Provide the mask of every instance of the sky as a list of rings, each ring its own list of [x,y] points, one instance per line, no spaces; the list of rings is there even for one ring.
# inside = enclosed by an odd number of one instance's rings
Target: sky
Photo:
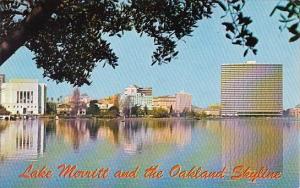
[[[230,41],[225,38],[225,32],[221,17],[223,13],[220,8],[215,9],[212,19],[201,20],[198,24],[199,27],[193,32],[193,36],[184,38],[184,41],[179,41],[178,46],[179,54],[171,63],[167,64],[151,66],[151,56],[154,49],[153,40],[147,37],[139,37],[136,33],[132,32],[126,33],[121,39],[117,38],[113,38],[109,39],[114,50],[119,57],[119,66],[115,69],[109,66],[102,67],[101,63],[94,69],[91,79],[93,83],[89,86],[86,85],[80,88],[81,93],[86,93],[93,98],[97,99],[117,93],[122,92],[128,85],[135,84],[144,87],[153,87],[153,95],[155,96],[176,94],[176,92],[183,91],[190,93],[193,97],[193,104],[201,107],[205,107],[211,104],[220,103],[220,89],[221,65],[232,63],[244,63],[245,61],[252,60],[258,63],[266,63],[283,64],[284,99],[283,100],[284,108],[290,108],[300,103],[300,40],[293,43],[288,42],[291,35],[287,30],[282,32],[277,28],[281,25],[278,19],[278,14],[272,17],[268,16],[278,1],[276,0],[248,0],[243,13],[252,17],[253,21],[250,28],[259,39],[257,46],[258,52],[256,56],[251,53],[247,56],[243,57],[244,48],[238,46],[232,45]],[[33,54],[23,46],[0,67],[0,72],[5,74],[7,80],[18,78],[36,79],[47,84],[47,94],[49,98],[69,95],[73,89],[72,85],[65,83],[58,84],[54,81],[42,77],[43,69],[37,69],[34,60],[32,60]]]

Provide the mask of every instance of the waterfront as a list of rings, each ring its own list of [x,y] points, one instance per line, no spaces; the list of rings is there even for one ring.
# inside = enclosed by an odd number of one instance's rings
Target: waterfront
[[[154,119],[150,120],[140,119],[133,119],[123,122],[116,120],[50,120],[4,121],[0,121],[0,186],[7,187],[25,186],[26,187],[81,186],[85,185],[101,187],[195,187],[203,186],[212,187],[299,187],[300,165],[300,119],[276,118],[244,118],[236,119],[204,120],[198,121],[197,120],[176,119]],[[153,165],[160,165],[161,170],[165,171],[163,178],[158,180],[148,180],[141,177],[134,179],[125,179],[121,180],[113,178],[113,173],[106,180],[96,179],[67,179],[61,178],[56,175],[51,179],[29,180],[18,178],[19,174],[31,163],[40,166],[46,165],[55,170],[55,174],[59,174],[57,167],[61,164],[76,164],[83,169],[94,169],[102,166],[111,168],[111,173],[121,169],[133,169],[140,165],[142,171]],[[283,176],[278,180],[258,180],[254,183],[248,180],[236,181],[230,180],[229,176],[224,179],[197,180],[193,179],[186,180],[178,179],[173,179],[167,175],[169,169],[176,164],[181,164],[185,169],[189,169],[196,165],[211,170],[219,170],[226,166],[228,173],[237,165],[243,164],[255,169],[265,166],[272,170],[282,172]]]

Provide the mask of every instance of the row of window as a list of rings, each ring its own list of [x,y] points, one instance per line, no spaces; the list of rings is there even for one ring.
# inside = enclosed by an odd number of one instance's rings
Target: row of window
[[[19,108],[20,107],[19,106],[14,106],[11,108]],[[37,106],[31,106],[31,108],[37,108]],[[10,106],[7,106],[7,108],[10,108]],[[21,109],[22,107],[23,109],[23,106],[20,106]],[[27,106],[28,109],[29,107],[30,109],[30,106]],[[26,107],[25,105],[24,107],[25,109]]]
[[[17,103],[33,103],[33,91],[17,91]]]

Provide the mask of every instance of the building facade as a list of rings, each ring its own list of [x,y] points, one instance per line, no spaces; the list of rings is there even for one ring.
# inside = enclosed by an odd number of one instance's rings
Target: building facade
[[[72,111],[72,108],[70,104],[62,103],[63,104],[58,104],[56,108],[57,114],[60,115],[71,115]]]
[[[129,112],[131,108],[135,106],[139,106],[139,107],[143,108],[147,107],[148,110],[152,110],[153,108],[153,103],[152,88],[150,87],[144,88],[134,85],[128,86],[130,87],[125,88],[124,92],[120,95],[119,106],[120,104],[120,112],[125,112],[123,111],[129,110]]]
[[[173,111],[176,105],[176,97],[174,96],[160,96],[158,97],[154,97],[153,100],[153,108],[162,108],[166,110],[171,111],[171,108]]]
[[[100,110],[107,110],[114,106],[118,108],[119,108],[119,101],[120,95],[118,94],[114,95],[113,95],[99,100],[98,102]]]
[[[178,114],[185,112],[190,112],[192,109],[192,95],[191,95],[188,93],[182,91],[180,92],[175,94],[175,96],[164,96],[154,97],[153,100],[153,107],[156,108],[162,108],[166,110],[171,111]]]
[[[1,86],[1,105],[5,107],[11,114],[28,115],[41,115],[45,113],[46,109],[46,85],[42,83],[38,83],[38,80],[21,79],[11,80],[7,83],[3,83]]]
[[[5,75],[4,74],[0,74],[0,97],[1,95],[1,87],[4,82],[5,84]],[[0,105],[1,103],[1,96],[0,98]]]
[[[79,88],[75,88],[72,95],[68,96],[64,98],[64,102],[58,105],[59,110],[63,113],[60,114],[63,114],[73,116],[79,116],[86,115],[87,106],[88,106],[91,99],[87,94],[81,94]]]
[[[290,117],[294,117],[299,118],[300,116],[300,104],[298,105],[294,108],[288,109],[287,111],[287,115]]]
[[[192,95],[188,93],[182,91],[180,92],[175,94],[176,101],[175,110],[176,113],[189,112],[191,111],[192,107]]]
[[[244,64],[232,64],[222,65],[221,70],[221,115],[224,116],[281,116],[283,112],[283,103],[282,96],[283,98],[282,69],[282,64],[256,64],[256,62],[251,61]]]

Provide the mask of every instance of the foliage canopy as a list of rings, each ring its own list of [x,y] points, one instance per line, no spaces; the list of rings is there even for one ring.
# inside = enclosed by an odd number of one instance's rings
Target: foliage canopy
[[[156,48],[152,56],[152,64],[168,63],[179,54],[176,49],[177,43],[185,37],[190,36],[199,21],[211,17],[215,8],[219,7],[223,9],[226,20],[222,23],[226,31],[225,36],[235,45],[243,46],[245,48],[244,57],[250,51],[257,53],[256,45],[259,41],[249,29],[252,19],[242,13],[247,0],[88,0],[1,0],[0,5],[0,66],[20,47],[25,46],[34,53],[34,59],[38,67],[44,70],[44,76],[60,82],[66,81],[76,86],[92,83],[89,79],[92,71],[99,62],[103,62],[103,65],[110,64],[114,69],[117,65],[118,57],[114,52],[106,38],[117,36],[121,37],[126,31],[134,31],[141,35],[146,35],[152,38]],[[276,11],[281,13],[281,29],[287,28],[292,35],[290,43],[300,38],[299,26],[300,16],[300,5],[299,0],[288,0],[290,1],[279,2],[271,13],[272,16]]]

